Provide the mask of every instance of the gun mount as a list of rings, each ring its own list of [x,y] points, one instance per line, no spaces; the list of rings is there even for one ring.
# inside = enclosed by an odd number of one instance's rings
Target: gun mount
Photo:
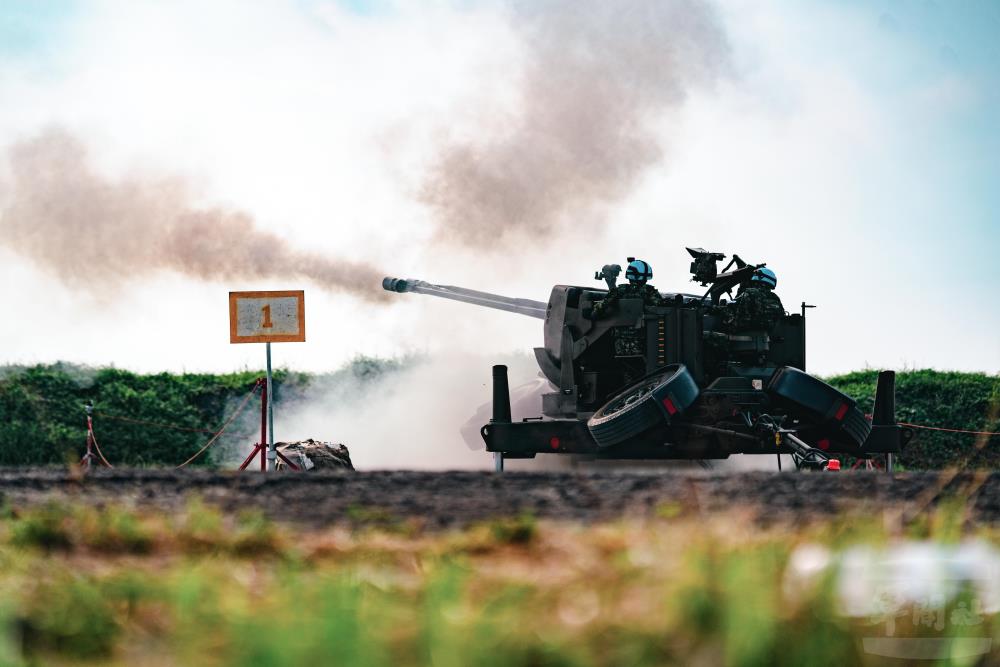
[[[639,298],[619,298],[612,313],[592,320],[593,306],[608,296],[608,289],[571,285],[554,285],[546,303],[411,279],[384,278],[383,289],[394,292],[414,292],[543,319],[543,346],[534,348],[535,358],[552,391],[541,395],[540,417],[511,423],[505,369],[494,368],[494,417],[481,431],[487,450],[509,458],[532,458],[539,453],[568,453],[607,458],[697,459],[726,458],[731,454],[793,454],[802,467],[823,467],[831,454],[846,453],[855,456],[896,453],[914,433],[895,424],[892,405],[892,371],[880,374],[875,413],[881,416],[873,425],[851,398],[805,372],[805,315],[786,313],[766,331],[727,331],[725,311],[733,305],[719,298],[736,287],[747,285],[754,271],[765,264],[750,264],[735,255],[720,274],[716,266],[726,255],[690,248],[693,278],[709,287],[704,295],[665,292],[657,305],[649,305]],[[607,264],[594,277],[612,287],[621,267]],[[820,449],[802,450],[815,442]]]

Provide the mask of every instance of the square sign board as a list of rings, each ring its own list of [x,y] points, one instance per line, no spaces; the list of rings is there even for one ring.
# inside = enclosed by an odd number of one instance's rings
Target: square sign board
[[[304,291],[296,291],[253,291],[229,293],[230,330],[230,343],[305,342]]]

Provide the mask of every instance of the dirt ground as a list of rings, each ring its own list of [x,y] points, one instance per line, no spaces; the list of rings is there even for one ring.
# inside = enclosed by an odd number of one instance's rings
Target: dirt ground
[[[418,520],[429,526],[458,526],[490,518],[527,512],[539,518],[591,521],[670,514],[745,510],[760,522],[813,520],[840,513],[869,513],[887,509],[911,518],[950,496],[968,497],[968,518],[979,523],[1000,524],[1000,473],[899,473],[892,475],[871,472],[805,473],[662,471],[648,473],[609,471],[520,473],[391,471],[293,474],[276,474],[136,469],[94,470],[83,477],[68,469],[0,468],[0,502],[9,507],[26,507],[54,500],[91,505],[118,504],[143,510],[169,512],[183,506],[193,495],[227,512],[257,507],[273,519],[317,527],[377,516],[392,520]]]

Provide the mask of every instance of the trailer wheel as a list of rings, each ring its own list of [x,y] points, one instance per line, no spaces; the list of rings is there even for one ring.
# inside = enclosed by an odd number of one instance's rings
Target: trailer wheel
[[[606,448],[626,441],[654,427],[668,424],[694,402],[699,393],[698,386],[683,364],[674,364],[630,386],[603,405],[588,421],[588,429],[600,448]]]
[[[767,388],[767,392],[772,400],[783,405],[799,418],[804,418],[814,425],[826,430],[839,441],[852,444],[857,448],[861,448],[871,432],[871,424],[856,404],[854,400],[828,384],[795,368],[785,366],[775,372]]]

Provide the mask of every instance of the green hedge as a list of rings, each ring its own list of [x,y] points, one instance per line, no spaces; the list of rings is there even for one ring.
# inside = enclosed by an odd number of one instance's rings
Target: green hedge
[[[113,368],[95,369],[63,364],[0,368],[0,465],[57,464],[80,459],[85,444],[85,401],[95,401],[97,435],[106,456],[116,465],[175,465],[187,459],[207,441],[208,434],[179,431],[115,420],[115,416],[213,431],[231,414],[261,372],[255,370],[223,375],[162,373],[145,376]],[[1000,377],[983,374],[922,370],[897,373],[897,412],[899,421],[935,426],[974,430],[997,431],[996,407],[1000,401]],[[970,467],[1000,469],[1000,437],[994,437],[976,450],[976,436],[922,430],[899,459],[906,469],[933,469],[964,462]],[[358,385],[407,366],[411,361],[358,358],[334,374],[314,375],[277,371],[274,382],[277,400],[288,403],[305,397],[309,387],[323,386],[323,391],[353,392]],[[211,452],[197,462],[202,465],[220,461],[220,455],[254,442],[259,428],[259,413],[250,406]],[[877,373],[874,369],[828,378],[830,383],[855,398],[866,412],[871,412]]]
[[[0,368],[0,465],[57,464],[78,460],[85,449],[86,427],[85,402],[94,401],[96,437],[105,455],[114,465],[178,465],[205,445],[211,434],[170,429],[114,419],[120,417],[194,429],[216,430],[230,416],[262,373],[256,370],[222,375],[164,373],[143,375],[112,368],[96,369],[62,364]],[[359,358],[334,374],[315,376],[278,370],[272,378],[276,400],[292,402],[302,397],[312,382],[340,383],[347,377],[363,381],[397,368],[402,362]],[[196,462],[201,465],[215,463],[220,455],[259,440],[259,404],[256,397],[217,444]]]
[[[1000,401],[1000,376],[976,373],[944,372],[931,370],[897,371],[896,384],[897,421],[930,426],[978,431],[997,431],[999,425],[996,411]],[[917,429],[917,436],[898,458],[901,466],[907,469],[938,469],[956,464],[977,468],[1000,469],[1000,437],[996,436],[986,440],[982,447],[977,449],[977,436]],[[828,382],[856,400],[866,413],[871,414],[878,371],[866,370],[828,378]]]

